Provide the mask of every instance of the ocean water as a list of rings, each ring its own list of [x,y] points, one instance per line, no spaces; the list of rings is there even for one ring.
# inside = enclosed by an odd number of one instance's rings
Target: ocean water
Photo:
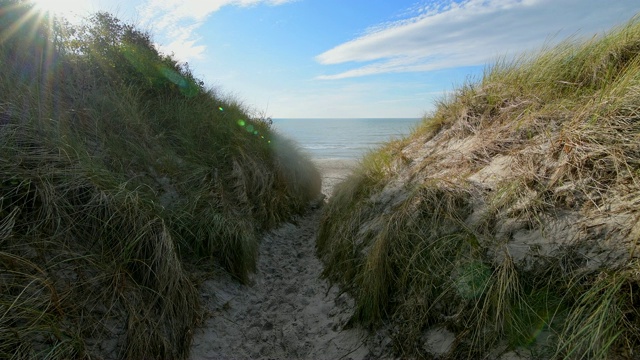
[[[314,159],[359,159],[368,152],[393,139],[398,139],[407,135],[420,123],[421,119],[415,118],[357,118],[305,119],[273,119],[273,127],[281,134],[295,141]]]

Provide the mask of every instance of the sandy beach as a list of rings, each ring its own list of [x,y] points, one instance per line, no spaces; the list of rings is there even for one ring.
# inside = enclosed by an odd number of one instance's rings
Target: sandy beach
[[[313,162],[320,171],[322,178],[322,193],[329,197],[330,197],[334,187],[349,175],[358,162],[357,160],[343,159],[313,159]]]

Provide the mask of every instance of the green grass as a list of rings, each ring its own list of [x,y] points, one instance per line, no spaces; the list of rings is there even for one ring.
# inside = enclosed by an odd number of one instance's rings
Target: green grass
[[[528,352],[533,358],[634,358],[640,351],[638,305],[637,219],[640,214],[634,204],[640,197],[640,126],[640,23],[636,18],[605,35],[585,41],[570,40],[508,62],[502,60],[486,70],[482,79],[462,85],[454,94],[442,100],[410,137],[369,154],[353,175],[340,185],[325,209],[317,244],[325,266],[324,275],[353,295],[357,304],[352,321],[371,328],[386,323],[393,329],[395,347],[400,356],[430,358],[421,338],[427,329],[445,327],[457,336],[447,356],[453,358],[493,358],[510,349]]]
[[[260,234],[301,211],[320,193],[320,177],[313,164],[298,151],[295,144],[271,130],[270,120],[257,116],[236,101],[206,88],[186,67],[156,51],[149,36],[107,14],[97,14],[76,27],[37,13],[26,3],[2,0],[0,9],[0,154],[0,358],[187,358],[192,334],[202,316],[195,281],[199,266],[222,266],[240,281],[246,283],[255,267]]]

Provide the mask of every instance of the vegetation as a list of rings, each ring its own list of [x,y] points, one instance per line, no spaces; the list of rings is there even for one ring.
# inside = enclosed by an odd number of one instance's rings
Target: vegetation
[[[320,191],[319,174],[310,161],[299,154],[294,144],[270,130],[270,120],[253,116],[239,103],[204,87],[187,66],[157,52],[149,36],[105,13],[94,14],[83,25],[73,26],[35,10],[30,4],[14,0],[0,0],[0,223],[0,358],[187,358],[194,326],[201,317],[193,272],[199,264],[219,264],[244,283],[255,266],[259,233],[302,211]]]
[[[527,54],[511,62],[501,61],[486,71],[481,81],[467,83],[438,104],[437,108],[408,139],[393,143],[367,156],[356,172],[337,188],[324,213],[316,248],[326,264],[324,275],[350,292],[357,301],[353,321],[368,326],[387,324],[398,353],[411,357],[495,358],[512,349],[533,358],[636,358],[640,352],[640,254],[637,250],[640,191],[640,22],[637,18],[625,25],[590,41],[567,41],[533,55]],[[456,337],[447,353],[434,354],[425,341],[425,334],[434,329],[446,329]]]

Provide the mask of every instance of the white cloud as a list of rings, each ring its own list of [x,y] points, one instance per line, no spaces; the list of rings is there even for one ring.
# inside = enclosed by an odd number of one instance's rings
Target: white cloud
[[[339,79],[385,73],[425,71],[464,66],[482,65],[494,61],[499,57],[508,56],[541,47],[550,40],[562,40],[568,36],[579,35],[593,36],[627,20],[640,9],[640,4],[635,0],[621,0],[613,2],[604,2],[600,0],[465,0],[458,3],[448,1],[412,8],[414,16],[407,19],[373,27],[363,35],[333,48],[317,56],[315,60],[324,65],[347,63],[367,63],[337,74],[319,76],[318,79]]]
[[[147,0],[138,7],[141,17],[141,23],[146,26],[151,26],[154,32],[162,38],[162,43],[158,46],[163,52],[172,53],[178,60],[183,61],[202,59],[206,46],[199,44],[200,38],[197,34],[197,30],[210,15],[225,6],[237,6],[246,7],[261,4],[265,4],[274,6],[292,2],[297,0],[212,0],[208,1],[196,0]]]

